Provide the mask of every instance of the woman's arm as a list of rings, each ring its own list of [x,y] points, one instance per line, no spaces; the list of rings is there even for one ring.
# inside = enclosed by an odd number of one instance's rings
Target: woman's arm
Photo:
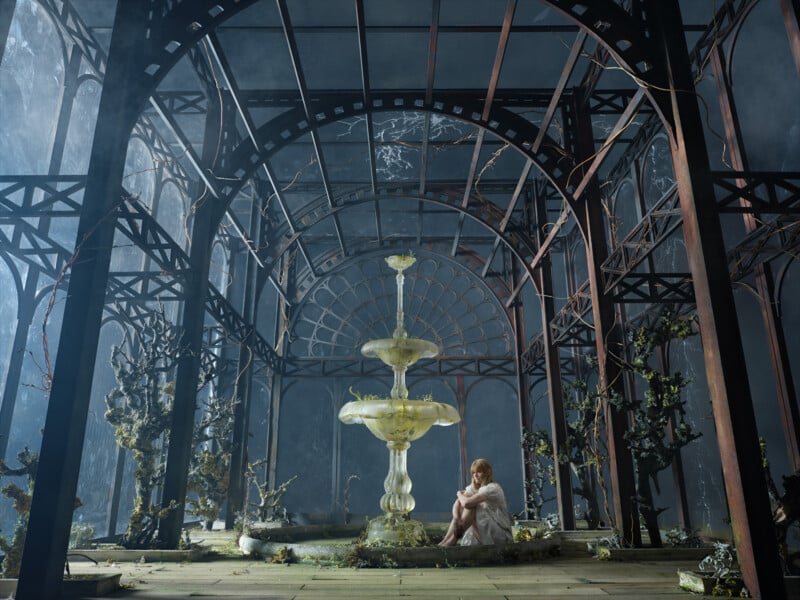
[[[459,501],[463,508],[471,509],[478,505],[486,499],[486,494],[481,490],[474,493],[468,493],[460,491],[457,493]]]

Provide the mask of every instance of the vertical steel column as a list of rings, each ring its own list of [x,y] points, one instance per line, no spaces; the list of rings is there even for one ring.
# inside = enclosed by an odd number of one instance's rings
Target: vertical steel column
[[[2,59],[7,42],[8,35],[16,6],[16,0],[4,0],[4,2],[0,3],[0,63],[2,63]]]
[[[108,512],[106,520],[106,535],[109,537],[115,536],[118,518],[121,495],[122,482],[124,477],[124,470],[127,450],[116,444],[115,457],[115,468],[109,492],[108,505]]]
[[[568,447],[567,422],[561,378],[559,348],[554,344],[550,325],[555,316],[553,292],[552,263],[550,253],[541,260],[538,267],[539,289],[541,296],[541,316],[549,406],[557,500],[560,522],[563,530],[572,530],[576,529],[571,470],[569,462],[563,463],[559,460],[559,450]],[[546,197],[538,192],[538,188],[534,186],[534,204],[537,241],[541,245],[545,236],[543,229],[544,224],[548,222],[546,211]]]
[[[266,478],[270,489],[274,489],[277,482],[277,468],[280,416],[280,409],[283,393],[283,373],[274,371],[272,380],[270,418],[268,437],[267,471]],[[283,298],[279,297],[276,309],[277,314],[276,325],[276,344],[275,351],[279,357],[283,357],[287,350],[288,342],[289,312],[291,308]],[[286,292],[286,297],[291,298],[294,292],[295,262],[293,255],[284,254],[282,260],[280,282]]]
[[[680,200],[687,255],[691,270],[703,345],[705,364],[732,523],[733,535],[745,584],[753,597],[780,600],[786,595],[762,463],[746,366],[728,270],[724,241],[716,205],[703,130],[703,122],[696,99],[678,0],[643,0],[643,6],[649,29],[665,72],[665,80],[657,82],[659,89],[670,89],[668,93],[651,91],[670,121],[673,162]]]
[[[780,0],[780,6],[783,16],[791,50],[798,76],[800,76],[800,0]]]
[[[8,443],[19,386],[29,331],[36,307],[35,296],[39,278],[36,270],[29,268],[26,282],[21,295],[18,299],[18,307],[17,322],[2,400],[0,407],[0,459],[5,459],[8,448]]]
[[[189,465],[193,448],[193,434],[205,312],[205,302],[208,291],[208,277],[213,237],[217,223],[211,201],[195,204],[195,216],[192,228],[190,262],[185,293],[184,312],[182,322],[182,343],[189,351],[184,351],[178,359],[162,501],[162,507],[167,508],[174,502],[174,507],[159,523],[158,538],[166,548],[177,548],[183,524]]]
[[[461,484],[466,485],[471,481],[470,464],[467,451],[466,395],[463,375],[456,375],[456,382],[457,386],[456,393],[456,399],[460,420],[458,424],[459,428],[459,446],[460,466]]]
[[[517,378],[518,403],[519,407],[521,437],[533,430],[533,419],[530,401],[529,379],[523,368],[521,358],[526,348],[526,339],[524,323],[524,313],[522,305],[521,296],[518,295],[511,307],[511,320],[514,333],[515,349],[515,363]],[[532,452],[523,445],[522,454],[522,475],[525,482],[524,491],[526,499],[525,510],[527,515],[529,481],[533,482],[536,475],[534,462],[532,458]],[[519,269],[515,261],[511,261],[511,271],[512,285],[515,289],[519,283]]]
[[[0,460],[6,457],[8,441],[15,407],[30,327],[36,310],[37,300],[37,292],[40,272],[31,266],[26,276],[24,287],[18,302],[17,324],[0,409]],[[60,172],[72,109],[79,84],[80,67],[82,55],[77,47],[73,47],[65,75],[65,81],[48,172],[52,175],[56,175]],[[45,234],[49,231],[52,219],[48,216],[44,216],[39,219],[37,230]],[[4,13],[5,8],[0,8],[0,40],[4,40],[2,32]]]
[[[334,417],[332,420],[332,440],[331,463],[331,518],[335,523],[338,506],[343,509],[343,523],[347,517],[344,510],[344,499],[340,497],[342,492],[341,479],[341,422],[336,416],[341,407],[344,403],[344,388],[340,385],[336,383],[331,391],[331,397],[332,413]]]
[[[177,548],[183,526],[189,467],[193,451],[197,388],[200,371],[206,303],[209,287],[209,274],[213,239],[219,223],[220,207],[210,200],[210,190],[202,189],[192,207],[194,214],[191,236],[190,267],[187,274],[182,320],[182,346],[187,349],[178,359],[163,491],[161,502],[163,509],[175,505],[159,522],[158,538],[165,548]],[[204,141],[202,161],[204,167],[213,172],[216,158],[225,153],[225,148],[220,148],[217,142],[226,143],[225,129],[231,123],[233,112],[229,102],[220,107],[210,103],[206,117]]]
[[[137,78],[131,76],[141,40],[145,39],[148,4],[122,1],[117,7],[108,60],[108,68],[101,96],[85,191],[77,234],[76,259],[72,265],[43,436],[35,490],[33,497],[16,596],[20,600],[53,600],[61,596],[63,573],[76,493],[100,328],[105,299],[109,266],[128,140],[139,111]]]
[[[226,529],[233,528],[236,514],[246,510],[244,490],[246,467],[248,461],[247,446],[254,366],[255,357],[254,350],[254,343],[256,332],[258,263],[252,253],[248,252],[246,258],[245,289],[242,315],[247,325],[247,334],[240,344],[238,360],[238,372],[235,383],[237,401],[234,411],[233,441],[229,471],[229,486],[225,525]],[[263,196],[258,192],[251,205],[250,224],[250,234],[251,242],[255,248],[260,248],[263,225],[262,210]]]
[[[613,299],[604,290],[604,282],[601,266],[608,254],[601,195],[595,177],[586,188],[580,200],[583,212],[576,216],[587,234],[586,252],[598,366],[598,387],[601,394],[625,394],[624,378],[620,364],[624,351],[621,326],[617,321]],[[608,402],[604,402],[610,478],[613,490],[613,506],[615,525],[624,543],[638,547],[642,544],[637,506],[633,459],[624,436],[628,429],[628,413],[617,409]],[[575,143],[578,161],[585,160],[595,154],[591,120],[582,90],[576,89],[571,107],[573,112]]]
[[[755,267],[755,282],[770,354],[771,363],[776,387],[776,392],[789,458],[794,472],[800,471],[800,419],[788,350],[781,318],[778,309],[778,298],[775,298],[774,279],[770,263],[761,263]],[[749,166],[743,142],[734,98],[722,49],[717,45],[711,51],[711,64],[717,89],[730,157],[731,165],[737,171],[749,171]],[[749,233],[759,228],[758,214],[744,212],[743,217],[746,231]],[[740,205],[747,207],[751,205],[747,200],[741,198]],[[737,180],[738,185],[744,187],[748,184],[743,180]]]

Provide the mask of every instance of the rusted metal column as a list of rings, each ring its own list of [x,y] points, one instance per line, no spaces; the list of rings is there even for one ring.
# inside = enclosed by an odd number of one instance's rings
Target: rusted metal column
[[[465,485],[469,483],[471,478],[470,471],[470,465],[468,461],[467,445],[466,395],[463,375],[456,375],[456,382],[457,386],[456,393],[456,399],[460,420],[458,424],[459,430],[459,448],[461,485]]]
[[[703,345],[705,364],[732,523],[733,535],[745,584],[753,597],[780,600],[786,596],[765,479],[762,467],[754,413],[719,217],[715,203],[713,186],[703,132],[703,121],[697,104],[678,0],[643,0],[643,7],[659,57],[654,57],[664,69],[664,78],[656,85],[671,92],[651,91],[669,122],[673,163],[680,200],[687,255],[691,270]]]
[[[539,290],[541,297],[542,331],[545,359],[545,365],[553,451],[553,455],[557,500],[560,523],[563,530],[575,530],[575,518],[571,471],[569,462],[562,463],[559,459],[559,450],[568,447],[567,422],[561,377],[559,350],[554,344],[550,325],[555,315],[552,274],[552,262],[549,254],[540,263],[538,268]],[[542,227],[547,221],[545,197],[537,193],[533,200],[535,205],[537,241],[541,244],[545,236]]]
[[[137,81],[130,76],[147,23],[148,6],[133,1],[118,4],[108,60],[108,69],[101,95],[86,185],[77,234],[77,258],[71,266],[70,278],[43,435],[35,490],[33,496],[16,597],[20,600],[54,600],[61,597],[64,567],[74,506],[107,282],[115,225],[116,210],[119,202],[127,145],[139,109]]]
[[[780,0],[780,5],[786,28],[791,50],[794,60],[798,76],[800,77],[800,0]]]
[[[517,390],[520,420],[520,434],[522,439],[526,433],[532,431],[533,425],[533,413],[530,401],[530,385],[529,378],[523,367],[521,357],[526,348],[526,338],[524,324],[524,314],[521,299],[517,297],[511,307],[511,321],[514,332],[515,348],[515,362],[517,378]],[[522,466],[525,496],[525,511],[527,515],[529,482],[533,481],[535,477],[535,467],[531,451],[527,446],[523,445],[522,450]],[[519,281],[519,270],[516,264],[512,262],[511,268],[512,284],[515,288]]]
[[[600,192],[594,177],[579,200],[582,211],[577,217],[587,235],[585,244],[591,296],[595,343],[598,365],[598,387],[601,394],[626,394],[620,360],[624,355],[621,326],[617,321],[613,299],[606,293],[601,266],[608,255],[604,218]],[[637,506],[633,459],[624,437],[628,429],[629,415],[605,401],[604,405],[609,466],[613,495],[613,509],[616,528],[624,544],[641,547],[641,536]],[[580,162],[594,155],[594,148],[591,118],[582,99],[581,90],[576,90],[571,108],[577,158]]]
[[[770,263],[760,263],[755,270],[755,280],[770,356],[776,388],[776,395],[781,416],[789,459],[794,472],[800,471],[800,413],[798,409],[796,391],[791,371],[791,364],[781,319],[778,309],[778,300],[775,296],[773,272]],[[711,51],[710,59],[715,79],[732,169],[745,172],[750,170],[743,142],[735,103],[724,55],[719,45]],[[746,230],[749,233],[759,228],[758,215],[751,212],[744,212],[743,217]],[[745,207],[751,207],[750,203],[742,197],[739,204]],[[736,183],[742,187],[748,185],[746,181],[739,179]]]
[[[277,371],[272,373],[270,405],[270,418],[268,428],[268,439],[266,480],[270,489],[275,489],[277,482],[277,469],[279,434],[280,414],[283,392],[283,372]],[[283,298],[279,296],[276,308],[276,335],[275,349],[276,353],[280,358],[285,355],[288,344],[288,331],[291,308]],[[284,254],[281,266],[280,283],[286,291],[286,297],[292,297],[294,289],[295,262],[291,255]]]

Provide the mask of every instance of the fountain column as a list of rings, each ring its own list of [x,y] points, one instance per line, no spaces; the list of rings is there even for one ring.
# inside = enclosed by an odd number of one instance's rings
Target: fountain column
[[[405,378],[407,368],[421,358],[429,358],[438,355],[438,347],[433,343],[415,338],[409,338],[404,327],[403,296],[404,270],[416,262],[412,256],[394,255],[385,260],[397,272],[396,279],[398,291],[397,306],[397,323],[392,338],[371,340],[363,345],[361,351],[364,356],[379,358],[393,369],[394,383],[389,398],[362,396],[354,392],[358,400],[345,404],[340,411],[339,418],[344,423],[360,423],[366,425],[375,436],[387,442],[389,453],[389,471],[384,483],[384,494],[379,502],[384,514],[370,522],[367,529],[367,543],[413,546],[424,544],[427,540],[423,524],[407,517],[416,505],[411,492],[412,484],[407,469],[407,454],[411,441],[418,439],[434,425],[450,425],[461,420],[455,407],[427,399],[409,401]]]

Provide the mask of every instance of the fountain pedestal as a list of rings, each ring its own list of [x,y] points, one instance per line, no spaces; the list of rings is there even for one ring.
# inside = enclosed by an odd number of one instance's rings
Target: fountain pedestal
[[[377,437],[387,442],[389,453],[389,471],[384,483],[384,492],[379,504],[385,514],[369,522],[366,542],[406,546],[423,545],[427,540],[423,524],[407,517],[416,505],[411,492],[412,484],[407,469],[407,453],[411,442],[421,437],[434,425],[450,425],[458,422],[460,418],[455,408],[449,405],[428,400],[409,400],[405,379],[406,370],[419,359],[436,356],[439,347],[425,340],[407,337],[403,324],[403,270],[415,263],[415,258],[408,256],[390,256],[385,260],[397,273],[397,325],[392,338],[371,340],[363,345],[361,351],[366,356],[379,358],[394,370],[394,384],[389,398],[356,395],[359,399],[344,405],[339,412],[339,419],[346,424],[357,423],[364,424]]]

